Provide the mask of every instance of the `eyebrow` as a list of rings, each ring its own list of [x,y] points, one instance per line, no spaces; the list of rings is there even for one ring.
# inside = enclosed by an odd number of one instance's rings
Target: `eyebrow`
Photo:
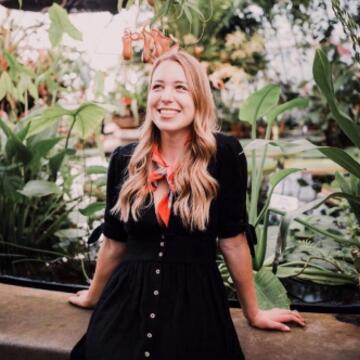
[[[183,81],[177,80],[173,83],[183,84],[187,84],[188,83]],[[164,81],[162,80],[154,80],[154,83],[162,83],[163,85]]]

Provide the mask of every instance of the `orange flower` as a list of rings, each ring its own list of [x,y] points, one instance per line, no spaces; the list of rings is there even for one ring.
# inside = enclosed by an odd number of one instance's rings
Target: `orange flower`
[[[130,106],[132,101],[131,97],[125,96],[121,98],[121,101],[124,106]]]
[[[155,49],[154,56],[158,57],[170,49],[171,39],[165,36],[162,32],[157,29],[152,29],[151,32],[152,35],[154,40]]]
[[[131,59],[133,55],[132,42],[131,34],[126,32],[123,36],[122,38],[123,44],[123,56],[124,60],[129,60]]]
[[[2,71],[6,71],[8,67],[8,65],[7,61],[3,55],[1,53],[0,56],[0,68]]]
[[[145,28],[140,32],[135,32],[131,33],[126,31],[122,38],[123,44],[123,56],[125,60],[131,59],[133,55],[132,41],[143,40],[143,46],[142,61],[145,63],[153,63],[154,59],[160,56],[164,53],[170,50],[173,51],[178,51],[178,44],[175,38],[165,36],[160,30],[156,29],[146,30]],[[176,43],[172,47],[171,45],[172,41]]]
[[[144,43],[144,47],[142,55],[142,59],[144,63],[151,63],[153,62],[153,58],[154,40],[152,34],[144,29],[143,32]]]

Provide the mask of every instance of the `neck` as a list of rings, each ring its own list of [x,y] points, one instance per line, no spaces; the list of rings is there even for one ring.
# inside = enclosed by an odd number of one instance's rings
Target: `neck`
[[[168,132],[162,131],[160,134],[160,151],[165,161],[170,165],[174,165],[179,163],[184,156],[186,151],[186,147],[185,145],[190,135],[190,129],[185,129],[177,132]]]

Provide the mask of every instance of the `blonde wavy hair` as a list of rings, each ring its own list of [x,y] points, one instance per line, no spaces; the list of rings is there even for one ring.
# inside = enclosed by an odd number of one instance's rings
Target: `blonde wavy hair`
[[[174,182],[176,194],[173,206],[174,215],[179,215],[184,225],[191,230],[205,230],[209,220],[209,211],[212,199],[216,196],[218,189],[218,182],[211,176],[207,170],[209,162],[216,152],[216,141],[214,133],[219,130],[215,112],[215,106],[206,72],[197,59],[183,51],[165,53],[155,61],[150,78],[151,85],[154,72],[161,63],[168,60],[176,62],[181,65],[184,70],[192,97],[195,105],[195,115],[192,124],[192,140],[182,161],[175,174]],[[115,214],[120,214],[120,219],[127,223],[130,213],[134,220],[138,220],[141,207],[151,206],[154,201],[153,193],[147,191],[149,185],[148,180],[148,175],[150,168],[152,144],[160,144],[160,132],[152,120],[148,102],[145,120],[142,126],[140,139],[131,157],[128,167],[128,176],[122,187],[116,204],[112,210]]]

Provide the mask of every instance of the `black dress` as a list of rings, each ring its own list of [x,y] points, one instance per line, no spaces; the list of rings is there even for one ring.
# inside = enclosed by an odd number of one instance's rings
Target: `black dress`
[[[209,163],[208,170],[218,181],[220,185],[218,196],[212,202],[210,210],[210,221],[206,230],[190,232],[182,223],[179,216],[171,214],[168,228],[159,224],[156,217],[154,205],[142,209],[140,220],[135,223],[131,217],[126,224],[109,213],[116,200],[125,177],[128,163],[136,144],[132,144],[117,148],[112,155],[108,172],[107,202],[103,232],[106,237],[127,243],[127,250],[124,260],[113,272],[92,314],[87,331],[71,352],[71,360],[140,360],[144,359],[167,360],[239,360],[244,358],[230,314],[224,285],[216,264],[217,238],[229,238],[245,231],[253,254],[253,244],[256,240],[253,229],[248,223],[245,197],[247,178],[247,170],[246,159],[241,146],[235,138],[216,132],[217,148],[216,157]]]

